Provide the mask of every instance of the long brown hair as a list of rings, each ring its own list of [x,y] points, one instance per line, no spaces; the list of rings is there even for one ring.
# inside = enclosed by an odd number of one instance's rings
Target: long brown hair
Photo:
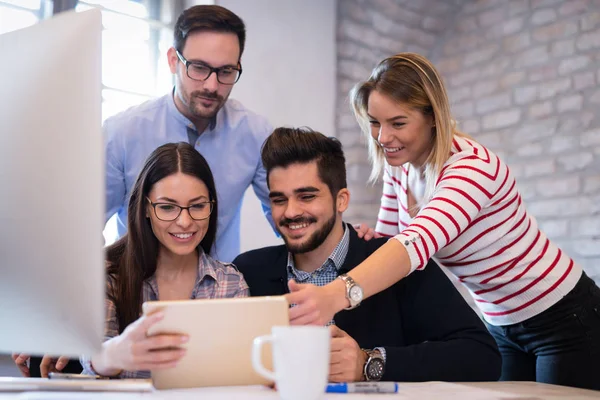
[[[141,312],[143,282],[155,274],[159,252],[159,243],[153,232],[147,213],[147,197],[155,184],[164,178],[179,172],[195,177],[204,182],[208,189],[210,200],[214,201],[207,231],[199,246],[207,254],[211,251],[216,235],[218,211],[217,195],[212,172],[205,158],[189,144],[183,142],[166,144],[157,148],[147,159],[133,187],[128,206],[128,232],[119,240],[106,248],[107,272],[108,278],[112,280],[112,291],[106,294],[116,305],[120,333],[131,323],[138,319]]]
[[[469,137],[458,130],[450,112],[450,107],[445,87],[441,77],[431,62],[421,55],[414,53],[401,53],[383,60],[376,66],[368,80],[357,84],[350,92],[350,97],[354,113],[367,139],[369,151],[369,156],[372,166],[370,181],[374,182],[381,176],[385,162],[385,154],[371,134],[367,112],[369,95],[375,90],[397,102],[405,104],[419,111],[426,116],[432,116],[435,122],[432,150],[425,162],[426,189],[425,194],[425,199],[429,199],[433,192],[437,178],[449,156],[454,136]]]

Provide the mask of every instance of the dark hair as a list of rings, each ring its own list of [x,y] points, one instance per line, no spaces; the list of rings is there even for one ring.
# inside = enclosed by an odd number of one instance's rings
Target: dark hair
[[[216,234],[218,211],[217,196],[212,172],[205,158],[190,144],[182,142],[165,144],[157,148],[147,159],[133,187],[128,205],[128,232],[119,240],[106,248],[107,273],[112,282],[112,292],[106,295],[115,302],[120,333],[139,317],[141,311],[143,282],[155,274],[159,252],[159,243],[152,230],[150,221],[147,217],[148,195],[156,183],[164,178],[180,172],[198,178],[207,186],[210,198],[214,202],[212,212],[209,218],[209,225],[205,236],[198,247],[208,254],[214,242]]]
[[[267,184],[269,180],[269,173],[276,167],[286,167],[295,163],[307,163],[317,161],[318,173],[320,178],[328,187],[332,195],[336,196],[340,189],[347,187],[345,163],[345,158],[341,144],[337,139],[326,136],[309,128],[297,128],[279,127],[269,136],[263,145],[261,153],[262,161],[267,173]]]
[[[240,49],[240,59],[244,50],[246,35],[245,23],[235,14],[229,10],[223,7],[215,5],[197,5],[189,8],[183,11],[177,20],[174,29],[174,46],[177,51],[182,52],[189,34],[198,31],[204,31],[228,33],[233,33],[237,35]]]

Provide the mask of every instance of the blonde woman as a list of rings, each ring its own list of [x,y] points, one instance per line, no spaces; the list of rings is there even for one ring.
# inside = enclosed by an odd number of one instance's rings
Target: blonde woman
[[[406,276],[424,268],[430,258],[449,268],[470,291],[503,355],[502,380],[527,380],[600,389],[600,290],[577,263],[555,245],[540,231],[534,218],[527,212],[509,169],[494,153],[458,130],[450,114],[449,102],[440,75],[428,60],[418,54],[401,53],[380,62],[367,81],[358,84],[350,94],[355,114],[367,137],[372,168],[371,180],[383,176],[384,187],[376,232],[393,238],[349,274],[350,279],[338,279],[323,287],[290,283],[289,302],[298,305],[290,310],[290,318],[294,324],[325,323],[341,310],[358,306],[361,300],[380,292]]]

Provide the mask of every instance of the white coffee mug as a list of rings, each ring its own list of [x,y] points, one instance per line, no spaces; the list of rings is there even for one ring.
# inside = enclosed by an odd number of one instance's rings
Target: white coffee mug
[[[258,337],[254,339],[252,354],[252,364],[257,373],[270,380],[274,381],[283,400],[318,400],[324,395],[328,380],[330,353],[330,333],[328,327],[312,326],[277,326],[272,328],[272,334]],[[261,349],[265,342],[271,342],[272,348],[274,372],[267,370],[261,362]]]

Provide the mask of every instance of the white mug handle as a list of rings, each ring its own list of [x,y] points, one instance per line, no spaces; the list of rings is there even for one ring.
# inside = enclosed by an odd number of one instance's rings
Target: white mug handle
[[[252,355],[252,363],[253,367],[258,374],[269,380],[274,382],[276,380],[275,375],[272,371],[267,370],[263,365],[261,359],[261,354],[262,346],[269,341],[272,345],[274,339],[272,335],[266,335],[264,336],[256,337],[253,342]]]

